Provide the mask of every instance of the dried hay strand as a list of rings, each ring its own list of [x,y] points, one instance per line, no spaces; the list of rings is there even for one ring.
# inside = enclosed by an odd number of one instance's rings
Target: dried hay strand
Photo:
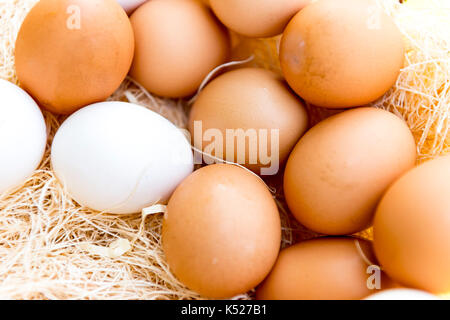
[[[410,0],[402,5],[389,0],[379,0],[384,8],[394,19],[404,36],[406,45],[405,64],[394,87],[381,98],[371,105],[391,111],[404,119],[412,131],[416,139],[418,151],[419,161],[425,161],[450,152],[450,2],[446,0],[432,0],[428,1]]]
[[[70,198],[55,177],[50,164],[50,147],[55,133],[66,117],[54,115],[44,111],[49,137],[44,159],[34,174],[23,185],[0,196],[0,298],[7,299],[203,299],[199,295],[185,288],[170,272],[163,255],[160,236],[162,215],[157,214],[144,217],[140,215],[115,215],[96,212],[81,206]],[[37,0],[0,0],[1,26],[0,48],[2,59],[0,77],[17,84],[14,68],[14,44],[21,22]],[[132,79],[128,77],[108,100],[125,101],[140,104],[164,116],[180,128],[185,128],[187,124],[187,101],[163,99],[151,95]],[[286,211],[282,215],[284,240],[283,244],[288,245],[294,241],[294,230],[298,225],[291,222]],[[250,295],[244,294],[233,299],[249,299]]]
[[[37,0],[0,0],[0,78],[11,82],[17,84],[18,80],[15,72],[14,63],[14,44],[22,22],[30,9],[39,1]]]
[[[393,18],[403,35],[406,48],[404,67],[401,71],[396,84],[382,97],[370,105],[388,110],[396,114],[405,120],[415,136],[418,150],[419,163],[450,152],[450,0],[407,0],[403,5],[395,0],[377,0],[378,4]],[[234,35],[234,40],[236,44],[236,57],[241,58],[253,50],[257,59],[250,65],[269,69],[279,72],[278,49],[280,37],[268,39],[247,39]],[[329,110],[308,105],[313,124],[342,110]]]
[[[95,212],[78,204],[69,198],[56,179],[50,165],[50,148],[53,137],[65,117],[56,116],[44,111],[49,137],[44,159],[34,174],[23,185],[0,196],[0,298],[7,299],[201,299],[197,294],[188,290],[172,276],[164,260],[160,241],[161,215],[148,216],[144,223],[140,215],[119,216]],[[20,26],[27,13],[38,0],[0,0],[0,78],[18,83],[14,68],[14,43]],[[141,104],[161,114],[181,128],[187,124],[186,103],[153,97],[144,91],[131,79],[127,79],[110,99]]]
[[[160,241],[161,215],[149,216],[141,229],[143,218],[139,215],[130,215],[120,216],[96,212],[80,206],[67,196],[51,169],[50,162],[50,149],[52,138],[64,118],[45,112],[46,123],[49,130],[49,139],[44,159],[37,171],[22,186],[11,192],[0,196],[0,298],[15,299],[190,299],[199,297],[185,288],[171,275],[163,258]],[[132,85],[130,91],[125,91],[129,97],[135,89]],[[172,111],[175,114],[177,103]],[[132,95],[137,99],[140,95]],[[153,106],[157,111],[159,106]]]
[[[96,212],[79,205],[69,197],[58,182],[50,166],[50,148],[53,137],[65,117],[56,116],[44,111],[49,138],[44,159],[36,172],[23,185],[0,196],[0,298],[9,299],[203,299],[199,295],[185,288],[170,272],[163,255],[161,244],[161,214],[147,215],[115,215]],[[430,29],[416,28],[409,21],[397,20],[407,40],[422,45],[410,46],[416,50],[421,49],[420,54],[411,54],[411,63],[403,70],[395,89],[386,94],[376,105],[393,111],[405,117],[418,139],[438,128],[431,125],[425,130],[420,126],[427,123],[428,116],[433,116],[430,124],[438,124],[446,111],[435,111],[436,106],[442,107],[441,103],[427,104],[423,97],[448,97],[448,81],[436,96],[420,86],[413,90],[415,99],[408,100],[412,86],[421,81],[420,67],[430,64],[426,70],[435,70],[430,79],[437,79],[439,70],[446,67],[441,75],[449,80],[448,67],[448,50],[446,59],[440,48],[448,48],[448,42],[439,48],[445,31],[440,28],[440,32],[432,37]],[[20,24],[29,10],[38,0],[0,0],[0,78],[17,83],[14,67],[14,44]],[[186,128],[188,102],[183,100],[171,100],[154,97],[128,77],[109,100],[127,101],[140,104],[161,114],[180,128]],[[279,37],[270,39],[246,39],[234,35],[234,59],[246,59],[251,53],[255,58],[247,65],[262,67],[280,72],[277,54]],[[291,218],[283,198],[280,180],[275,178],[265,181],[276,190],[275,197],[279,205],[283,228],[283,247],[304,239],[308,239],[316,236]],[[414,13],[392,4],[393,0],[386,0],[384,6],[395,17],[408,17]],[[253,296],[251,292],[234,298],[239,299],[249,299]],[[428,151],[425,142],[420,150],[425,155]],[[444,151],[448,146],[448,135],[444,135],[447,142],[442,144]],[[440,130],[436,139],[443,138],[444,131]],[[413,108],[422,101],[420,112]],[[370,238],[370,232],[363,235]],[[435,147],[436,154],[440,149]],[[422,20],[422,28],[426,25]]]
[[[232,55],[232,60],[243,60],[253,54],[254,59],[241,67],[255,67],[264,68],[275,72],[281,74],[281,66],[278,57],[279,46],[281,38],[281,36],[273,37],[274,38],[258,39],[248,38],[235,33],[231,31]]]

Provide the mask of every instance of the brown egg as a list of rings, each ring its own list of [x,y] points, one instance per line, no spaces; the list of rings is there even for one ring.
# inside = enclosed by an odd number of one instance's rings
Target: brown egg
[[[145,87],[150,92],[160,96],[175,98],[185,97],[194,94],[205,77],[216,67],[226,61],[229,53],[229,39],[225,28],[217,21],[208,8],[198,1],[188,0],[152,0],[137,9],[131,18],[136,40],[136,50],[133,64],[130,75]]]
[[[306,130],[308,125],[308,117],[302,102],[289,89],[281,77],[272,72],[257,68],[244,68],[225,73],[214,80],[201,92],[191,111],[189,129],[193,138],[195,146],[209,154],[241,164],[258,173],[264,175],[276,174],[279,168],[279,164],[285,162],[294,145]],[[211,151],[209,147],[219,141],[218,147]],[[235,132],[237,139],[230,134]]]
[[[210,7],[210,5],[209,0],[197,0],[199,1],[205,5],[209,7]]]
[[[23,88],[36,98],[43,107],[56,113],[69,114],[86,105],[106,99],[117,89],[128,73],[132,61],[134,49],[134,36],[128,17],[116,0],[41,0],[33,8],[27,16],[21,27],[16,43],[15,59],[18,77]]]
[[[404,285],[439,294],[450,292],[450,157],[444,157],[426,163],[410,171],[396,182],[387,192],[377,209],[374,221],[374,246],[377,257],[386,272],[394,279]]]
[[[314,231],[330,235],[353,234],[370,226],[375,208],[387,188],[400,176],[415,165],[416,157],[416,150],[414,138],[405,123],[398,117],[384,110],[366,107],[342,112],[321,122],[310,130],[297,144],[290,156],[285,170],[284,185],[285,196],[290,209],[299,222]]]
[[[360,299],[386,288],[391,287],[392,283],[380,270],[378,266],[371,264],[376,262],[370,242],[354,238],[321,238],[302,242],[282,250],[272,271],[263,283],[257,288],[256,297],[260,300],[353,300]]]
[[[280,59],[284,75],[290,86],[305,100],[319,106],[331,108],[343,108],[363,105],[375,100],[384,94],[396,81],[404,60],[404,51],[401,33],[393,22],[373,0],[321,0],[308,6],[296,15],[291,21],[284,32],[280,48]]]
[[[240,34],[250,37],[269,37],[281,34],[291,18],[299,11],[311,1],[309,0],[218,0],[210,0],[211,7],[220,20],[230,29]]]
[[[280,220],[276,204],[264,183],[254,174],[236,166],[219,164],[208,166],[196,171],[183,182],[176,190],[169,201],[162,228],[162,240],[164,252],[171,270],[179,280],[191,289],[206,297],[215,298],[227,298],[247,292],[263,281],[274,264],[280,248],[281,234]]]

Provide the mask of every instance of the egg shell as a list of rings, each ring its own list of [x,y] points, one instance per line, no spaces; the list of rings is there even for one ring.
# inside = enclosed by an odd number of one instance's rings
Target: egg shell
[[[205,5],[205,6],[210,7],[210,1],[208,0],[197,0],[199,1]]]
[[[198,97],[193,106],[190,114],[189,127],[193,139],[201,142],[201,146],[195,146],[205,149],[211,142],[206,134],[207,130],[212,129],[220,130],[222,135],[223,155],[213,150],[212,155],[242,164],[257,173],[261,173],[261,168],[269,168],[273,163],[265,163],[267,159],[261,159],[261,148],[267,147],[267,155],[272,155],[278,158],[278,162],[282,164],[286,161],[292,149],[308,127],[308,116],[303,104],[289,88],[281,77],[270,71],[257,68],[244,68],[225,73],[217,78],[207,85]],[[256,131],[254,135],[247,139],[245,149],[238,148],[238,140],[235,141],[233,150],[227,146],[231,139],[226,137],[229,129],[237,130],[241,129],[245,132],[249,130]],[[202,129],[201,136],[195,131],[194,121],[201,121]],[[271,134],[271,130],[276,130],[279,134],[279,140],[271,141],[277,137]],[[267,143],[262,139],[266,137],[258,132],[263,129],[267,136]],[[277,144],[278,150],[272,150],[273,141]],[[249,148],[250,144],[257,148]],[[276,173],[276,170],[267,173]],[[258,161],[250,160],[253,158]]]
[[[363,105],[373,101],[380,97],[393,86],[403,65],[404,57],[404,47],[401,33],[389,16],[373,0],[321,0],[311,4],[298,13],[290,22],[283,35],[280,47],[280,59],[283,73],[290,86],[303,98],[314,105],[331,108],[345,108]]]
[[[225,62],[229,53],[229,38],[225,29],[212,14],[208,8],[199,2],[190,0],[153,0],[139,7],[130,18],[136,36],[136,50],[133,65],[130,74],[150,92],[160,96],[175,98],[190,96],[195,93],[203,80],[214,68]]]
[[[25,182],[27,178],[31,176],[41,161],[45,150],[47,138],[46,125],[42,114],[36,102],[24,91],[15,85],[0,78],[0,96],[2,100],[0,104],[0,148],[1,152],[0,163],[0,195]]]
[[[366,300],[441,300],[437,297],[427,292],[413,289],[399,288],[384,290],[380,292],[374,294],[364,299]]]
[[[165,255],[171,270],[179,280],[191,289],[206,297],[215,298],[228,298],[249,291],[262,282],[273,266],[279,251],[281,238],[281,226],[277,207],[265,184],[256,176],[250,172],[233,165],[218,164],[204,167],[196,171],[180,184],[169,201],[162,228],[162,242]]]
[[[306,133],[293,150],[286,166],[284,181],[285,196],[289,207],[297,220],[313,231],[329,235],[337,235],[352,234],[363,230],[371,225],[374,212],[378,203],[390,184],[415,165],[416,157],[416,148],[414,138],[405,122],[393,114],[380,109],[366,107],[342,112],[321,122]]]
[[[128,73],[132,61],[134,49],[134,35],[128,18],[123,10],[115,0],[41,0],[34,6],[25,19],[20,29],[16,43],[15,56],[17,74],[22,87],[36,99],[42,107],[59,114],[69,114],[86,105],[104,100],[108,97],[117,89]]]
[[[123,102],[103,102],[86,107],[73,114],[62,124],[53,141],[51,159],[53,168],[58,178],[71,196],[80,204],[95,210],[121,214],[135,213],[153,204],[166,202],[177,185],[193,171],[193,157],[190,144],[180,130],[160,115],[141,106]]]
[[[260,300],[350,300],[361,299],[379,290],[369,289],[368,281],[374,272],[368,272],[368,265],[365,259],[375,263],[376,261],[373,254],[370,242],[354,238],[320,238],[302,242],[282,250],[275,265],[267,278],[256,290],[256,297]],[[392,283],[384,274],[380,272],[380,285],[381,289],[390,287]],[[362,251],[364,256],[360,253],[358,246]]]
[[[438,294],[450,292],[450,157],[443,157],[428,162],[412,170],[399,179],[386,193],[377,209],[374,221],[374,245],[376,254],[383,267],[392,278],[404,285]]]
[[[127,13],[128,14],[132,13],[135,10],[141,5],[148,1],[149,0],[117,0],[118,2]]]
[[[220,20],[229,28],[234,31],[245,36],[252,37],[271,37],[282,33],[291,18],[304,7],[309,4],[310,0],[219,0],[210,0],[211,7]]]

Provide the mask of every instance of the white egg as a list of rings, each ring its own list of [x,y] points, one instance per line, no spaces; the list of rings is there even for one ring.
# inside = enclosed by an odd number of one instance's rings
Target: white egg
[[[37,104],[27,93],[17,86],[9,82],[0,79],[0,97],[1,97],[0,110],[0,194],[20,185],[26,181],[33,173],[41,161],[45,150],[47,137],[45,121],[41,112]]]
[[[379,292],[368,297],[364,300],[439,300],[438,297],[426,292],[414,289],[404,289],[399,288],[395,289],[390,289]]]
[[[125,11],[129,14],[139,7],[139,6],[148,1],[149,0],[117,0],[119,4],[123,7]]]
[[[121,214],[134,213],[154,204],[166,202],[179,183],[193,171],[193,156],[190,144],[182,132],[170,122],[158,114],[138,105],[122,102],[102,102],[85,107],[72,115],[62,124],[53,141],[51,159],[54,171],[67,192],[80,204],[98,211]]]

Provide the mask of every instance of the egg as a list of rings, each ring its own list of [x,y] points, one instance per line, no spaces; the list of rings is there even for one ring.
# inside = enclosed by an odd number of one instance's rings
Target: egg
[[[298,243],[281,251],[276,263],[268,277],[256,290],[256,297],[260,300],[348,300],[361,299],[375,292],[392,285],[390,281],[376,266],[372,267],[366,262],[376,262],[372,250],[370,242],[354,238],[319,238]]]
[[[0,79],[0,96],[2,100],[0,104],[0,148],[1,152],[0,163],[0,194],[7,192],[25,182],[30,177],[41,162],[45,149],[47,140],[46,125],[42,114],[37,104],[25,91],[13,84],[4,80]]]
[[[311,1],[309,0],[248,0],[244,1],[240,0],[210,0],[211,7],[220,20],[229,28],[234,31],[245,36],[252,37],[271,37],[282,33],[291,18]]]
[[[330,108],[343,108],[359,106],[373,101],[380,97],[393,86],[403,65],[404,57],[404,47],[401,33],[392,20],[373,0],[322,0],[313,3],[302,10],[291,20],[283,35],[280,46],[280,60],[284,76],[294,91],[307,101],[315,105]]]
[[[262,175],[272,175],[277,173],[280,165],[284,163],[298,140],[306,130],[308,126],[308,116],[303,104],[289,89],[282,77],[270,71],[257,68],[244,68],[225,73],[214,80],[204,88],[193,105],[190,115],[189,128],[196,147],[214,156],[244,165],[248,168]]]
[[[402,177],[388,190],[377,209],[374,221],[374,246],[376,254],[382,266],[390,276],[401,284],[437,294],[450,292],[450,198],[449,194],[450,186],[450,157],[443,157],[428,162],[410,171]]]
[[[233,165],[217,164],[204,167],[196,171],[180,184],[170,199],[163,221],[162,232],[162,242],[164,253],[171,270],[180,281],[191,289],[206,297],[213,298],[228,298],[248,292],[264,280],[274,264],[280,248],[281,234],[280,219],[276,205],[268,189],[262,181],[251,172]]]
[[[287,163],[284,178],[284,190],[287,203],[296,219],[313,231],[329,235],[345,235],[361,231],[370,226],[377,205],[384,193],[393,182],[416,164],[416,148],[414,138],[405,122],[393,114],[380,109],[366,107],[342,112],[321,122],[311,129],[297,144],[291,154]]]
[[[426,292],[418,290],[412,289],[394,288],[396,289],[390,289],[381,291],[370,296],[364,299],[367,300],[440,300],[438,297]]]
[[[209,0],[197,0],[199,1],[208,7],[210,7],[210,3]]]
[[[16,43],[15,56],[17,74],[23,88],[36,98],[41,106],[53,112],[60,114],[69,114],[86,105],[104,100],[108,97],[117,89],[128,73],[132,61],[134,49],[134,40],[133,31],[127,15],[115,0],[41,0],[34,6],[26,17],[20,29]]]
[[[193,171],[193,157],[190,145],[181,131],[160,115],[141,106],[123,102],[103,102],[86,107],[71,115],[61,126],[57,132],[52,145],[51,156],[52,167],[64,188],[78,203],[94,210],[120,214],[136,213],[147,207],[157,203],[165,203],[177,185]]]
[[[130,75],[152,93],[160,96],[172,98],[186,97],[194,94],[204,79],[213,69],[226,61],[229,51],[229,39],[226,30],[215,18],[207,7],[198,1],[188,0],[175,0],[171,1],[159,0],[153,0],[138,8],[131,17],[131,22],[136,36],[136,50],[133,64]]]
[[[117,0],[118,2],[129,15],[131,13],[141,5],[148,1],[149,0]]]

